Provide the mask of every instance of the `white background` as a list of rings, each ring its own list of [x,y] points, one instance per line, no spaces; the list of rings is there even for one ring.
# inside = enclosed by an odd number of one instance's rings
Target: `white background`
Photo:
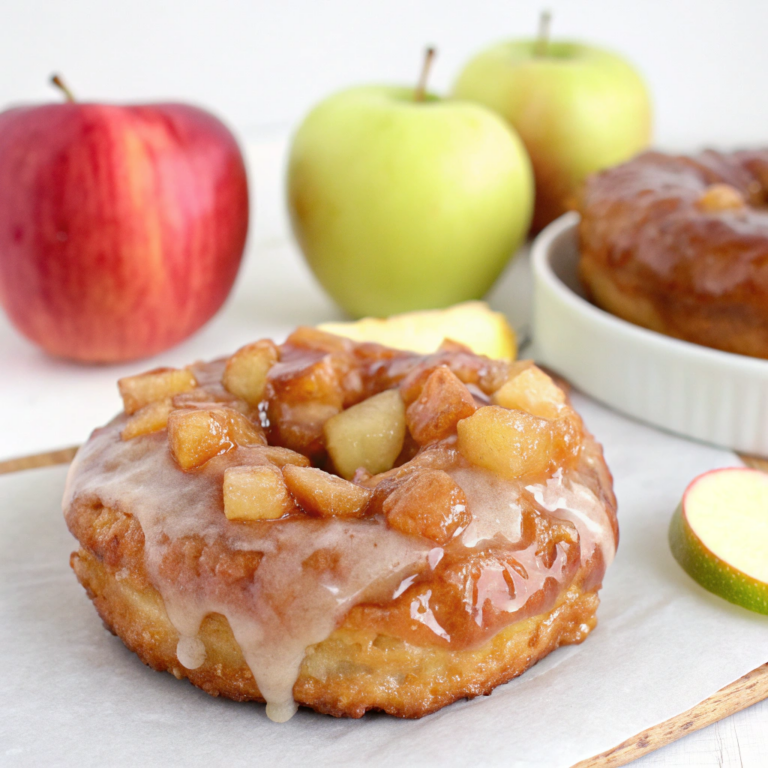
[[[408,83],[415,81],[423,47],[432,42],[440,49],[431,84],[439,91],[447,90],[470,55],[500,38],[530,36],[535,32],[539,10],[545,5],[554,13],[553,36],[589,40],[624,53],[645,76],[655,99],[657,142],[666,147],[684,148],[706,144],[760,143],[768,130],[768,99],[766,95],[768,4],[757,0],[644,0],[539,1],[525,0],[287,0],[130,0],[119,2],[88,0],[2,0],[0,23],[0,105],[57,98],[46,81],[53,71],[62,72],[80,99],[123,101],[185,100],[208,106],[242,134],[263,126],[293,126],[314,102],[349,84],[381,81]]]

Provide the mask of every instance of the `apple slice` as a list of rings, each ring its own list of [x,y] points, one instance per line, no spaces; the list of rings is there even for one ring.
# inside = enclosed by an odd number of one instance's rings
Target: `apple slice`
[[[768,474],[755,469],[739,467],[712,471],[697,477],[688,487],[670,525],[669,540],[673,555],[686,572],[706,589],[733,603],[763,614],[768,614]]]
[[[446,338],[468,346],[474,353],[501,359],[514,359],[517,351],[515,333],[502,313],[492,311],[483,301],[465,302],[443,310],[429,310],[399,314],[385,319],[365,318],[356,322],[328,323],[318,326],[322,330],[360,342],[369,341],[404,350],[424,354],[435,352]]]

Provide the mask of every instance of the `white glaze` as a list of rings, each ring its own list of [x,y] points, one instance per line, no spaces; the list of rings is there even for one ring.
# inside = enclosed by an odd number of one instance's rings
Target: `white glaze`
[[[558,469],[545,483],[530,485],[526,487],[540,506],[557,517],[568,521],[574,524],[579,534],[582,562],[586,561],[597,547],[601,550],[605,567],[613,561],[616,550],[616,542],[611,524],[604,506],[590,489],[579,483],[574,483],[563,476],[562,469]]]
[[[145,559],[149,577],[162,596],[170,620],[179,633],[178,659],[189,670],[204,662],[204,650],[196,635],[206,615],[218,612],[226,617],[268,707],[268,715],[282,721],[295,711],[292,692],[307,647],[327,638],[352,606],[377,587],[390,593],[409,571],[420,568],[434,546],[421,539],[405,536],[376,521],[302,519],[290,525],[238,525],[226,520],[220,505],[220,477],[205,473],[181,473],[168,452],[165,433],[122,441],[119,434],[123,422],[121,418],[96,432],[81,450],[69,476],[64,504],[67,515],[75,498],[95,497],[103,504],[135,516],[145,535]],[[183,537],[201,535],[207,542],[224,541],[230,549],[264,553],[251,584],[231,595],[217,593],[208,579],[177,584],[162,575],[161,563],[173,544]],[[338,557],[334,569],[318,571],[302,566],[318,550],[329,550]]]
[[[307,648],[327,638],[356,603],[375,597],[394,600],[414,584],[425,563],[431,571],[440,565],[445,551],[421,538],[405,536],[387,527],[382,519],[353,520],[300,518],[279,523],[237,524],[226,520],[221,507],[221,473],[232,461],[259,463],[259,450],[244,449],[209,461],[204,471],[183,473],[170,456],[165,432],[126,441],[119,439],[124,417],[97,431],[80,451],[68,476],[64,505],[68,515],[75,499],[92,499],[135,516],[145,535],[145,562],[150,580],[161,594],[169,619],[179,634],[177,658],[190,671],[205,663],[205,649],[197,634],[206,616],[216,613],[224,615],[264,698],[269,718],[281,723],[297,711],[292,692]],[[480,468],[454,465],[447,470],[464,492],[473,521],[459,535],[462,545],[472,548],[502,538],[514,546],[522,537],[522,494],[529,492],[542,509],[574,524],[579,536],[582,565],[599,545],[607,565],[616,549],[608,514],[591,491],[557,473],[544,484],[531,485],[499,478]],[[516,565],[499,561],[485,567],[476,583],[476,598],[467,608],[473,621],[482,628],[487,608],[511,614],[521,610],[532,595],[565,578],[566,555],[558,546],[553,563],[544,569],[533,546],[515,552]],[[186,576],[178,584],[163,574],[162,561],[181,538],[201,536],[208,545],[222,541],[228,550],[262,553],[252,580],[234,590],[216,589],[216,579]],[[452,640],[433,614],[428,590],[411,601],[410,615],[448,643]],[[309,558],[324,550],[335,556],[333,568],[308,567]]]
[[[483,541],[490,540],[500,533],[512,544],[518,543],[522,534],[522,509],[519,500],[523,487],[519,481],[504,480],[486,470],[474,468],[453,468],[449,473],[465,494],[473,520],[462,534],[462,543],[468,547],[473,547]]]

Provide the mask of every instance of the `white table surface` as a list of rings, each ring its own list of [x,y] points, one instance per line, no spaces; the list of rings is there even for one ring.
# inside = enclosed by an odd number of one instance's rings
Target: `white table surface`
[[[247,154],[256,205],[244,264],[232,296],[218,316],[190,340],[156,358],[120,366],[81,366],[49,358],[16,334],[4,316],[0,316],[0,365],[4,405],[0,433],[0,460],[81,443],[93,427],[108,420],[121,406],[115,385],[116,378],[154,366],[186,364],[194,359],[216,357],[264,335],[281,338],[298,324],[314,324],[342,316],[317,286],[290,238],[283,203],[282,177],[287,139],[278,133],[248,145]],[[763,702],[636,761],[637,766],[768,766],[768,702]],[[529,279],[526,254],[522,252],[488,297],[492,307],[506,312],[522,335],[526,335],[529,310]]]

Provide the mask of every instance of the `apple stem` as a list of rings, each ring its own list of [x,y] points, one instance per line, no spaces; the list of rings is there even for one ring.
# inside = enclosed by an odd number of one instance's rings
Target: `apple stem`
[[[431,68],[432,63],[436,54],[436,49],[430,46],[426,49],[423,64],[418,83],[414,92],[414,102],[422,102],[425,100],[427,79]]]
[[[534,50],[534,55],[538,57],[542,57],[546,55],[549,42],[551,20],[552,16],[550,12],[545,10],[540,14],[538,36]]]
[[[51,83],[60,89],[64,94],[68,102],[76,102],[75,98],[72,92],[62,79],[60,75],[54,74],[51,78]]]

